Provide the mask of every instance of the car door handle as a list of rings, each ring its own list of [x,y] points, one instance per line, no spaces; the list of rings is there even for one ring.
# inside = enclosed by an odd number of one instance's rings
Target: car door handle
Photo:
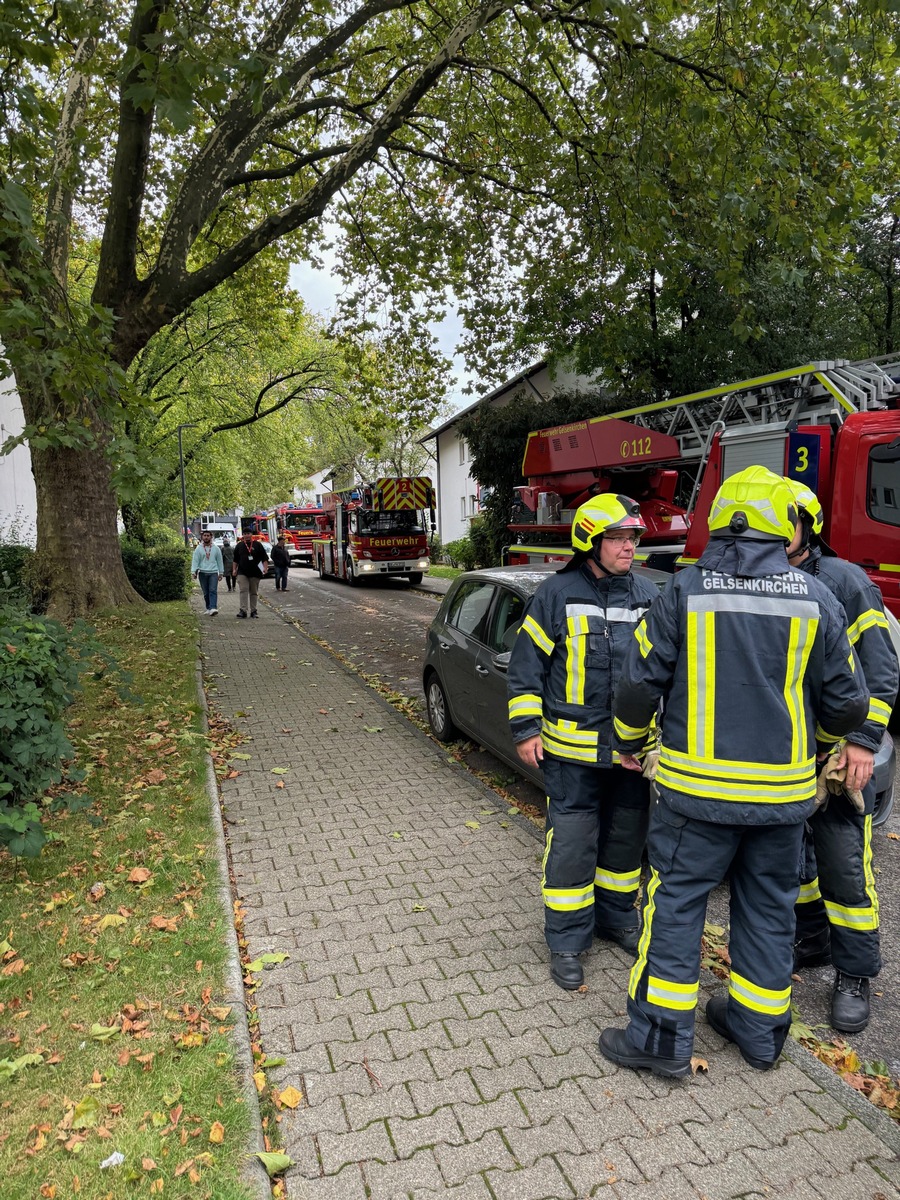
[[[475,666],[476,673],[485,676],[489,674],[488,668],[479,664]]]
[[[451,643],[444,641],[439,641],[439,645],[441,649],[445,651],[451,649]]]

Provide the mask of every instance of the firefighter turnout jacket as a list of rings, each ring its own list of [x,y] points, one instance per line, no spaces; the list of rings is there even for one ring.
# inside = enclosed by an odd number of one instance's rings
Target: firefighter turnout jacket
[[[846,615],[849,639],[859,659],[870,696],[868,713],[862,725],[847,735],[847,740],[876,752],[880,747],[897,696],[898,686],[898,661],[891,639],[880,591],[861,568],[840,558],[823,555],[820,549],[813,547],[799,569],[821,580],[840,602]]]
[[[613,748],[612,711],[615,683],[624,666],[636,627],[659,594],[655,585],[635,573],[596,578],[586,562],[547,578],[532,598],[515,642],[508,670],[509,716],[513,738],[518,743],[540,733],[545,754],[588,766],[609,767],[620,760]],[[641,748],[651,733],[648,718],[646,735],[641,740]]]
[[[870,706],[863,673],[856,671],[842,610],[826,586],[804,572],[790,569],[781,543],[713,539],[697,564],[678,573],[635,631],[635,641],[616,688],[615,723],[618,750],[633,754],[644,744],[660,699],[664,704],[662,739],[656,783],[663,803],[685,817],[734,825],[789,824],[803,821],[812,810],[816,784],[816,752],[862,725]]]

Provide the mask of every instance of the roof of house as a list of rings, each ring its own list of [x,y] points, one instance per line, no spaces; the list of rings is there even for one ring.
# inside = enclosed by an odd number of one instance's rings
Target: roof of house
[[[436,437],[483,403],[490,403],[514,387],[519,383],[537,374],[548,366],[546,360],[540,360],[515,375],[496,388],[482,396],[424,435],[419,441],[424,442]]]

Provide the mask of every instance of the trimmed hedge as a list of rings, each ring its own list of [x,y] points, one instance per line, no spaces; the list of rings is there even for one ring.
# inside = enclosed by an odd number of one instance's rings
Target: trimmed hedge
[[[183,547],[173,548],[161,546],[148,548],[129,542],[122,545],[122,560],[127,577],[139,595],[151,602],[182,600],[188,596],[191,582],[190,559]]]

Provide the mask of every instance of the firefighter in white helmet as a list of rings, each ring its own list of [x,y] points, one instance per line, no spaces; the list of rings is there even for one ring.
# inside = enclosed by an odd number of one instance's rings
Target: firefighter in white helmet
[[[805,823],[815,804],[817,757],[825,757],[832,740],[857,727],[868,709],[868,691],[855,665],[841,608],[824,584],[790,567],[785,553],[798,519],[791,494],[780,477],[760,466],[730,476],[721,486],[709,515],[710,541],[697,564],[678,572],[639,627],[615,697],[615,727],[624,766],[639,767],[628,755],[642,746],[660,699],[665,699],[655,805],[648,838],[650,879],[645,888],[641,940],[628,987],[628,1028],[603,1030],[599,1051],[611,1061],[676,1079],[689,1073],[700,978],[700,947],[709,892],[728,875],[731,887],[730,976],[728,994],[709,999],[705,1014],[716,1033],[735,1043],[750,1066],[763,1071],[776,1062],[789,1029],[795,905],[799,887],[797,868]]]
[[[612,746],[612,696],[636,627],[658,594],[655,585],[631,571],[637,542],[645,529],[638,504],[626,496],[600,493],[578,507],[572,526],[573,559],[539,588],[530,602],[512,652],[508,675],[509,718],[520,759],[531,766],[542,766],[548,803],[542,889],[551,977],[562,989],[575,990],[585,978],[579,955],[590,947],[595,934],[634,954],[638,938],[637,898],[649,807],[649,783],[640,775],[623,770]]]
[[[845,791],[840,790],[810,817],[802,864],[794,968],[832,962],[836,969],[831,1006],[832,1027],[849,1034],[863,1030],[869,1021],[869,981],[880,972],[879,906],[872,864],[871,838],[875,791],[872,777],[875,754],[881,743],[898,692],[898,666],[879,589],[860,568],[834,555],[822,538],[824,515],[816,494],[803,483],[786,478],[801,520],[787,553],[790,564],[819,579],[839,599],[848,620],[849,637],[863,671],[870,694],[869,710],[864,721],[848,735],[837,760],[846,770]],[[848,796],[855,792],[862,803],[858,810]]]

